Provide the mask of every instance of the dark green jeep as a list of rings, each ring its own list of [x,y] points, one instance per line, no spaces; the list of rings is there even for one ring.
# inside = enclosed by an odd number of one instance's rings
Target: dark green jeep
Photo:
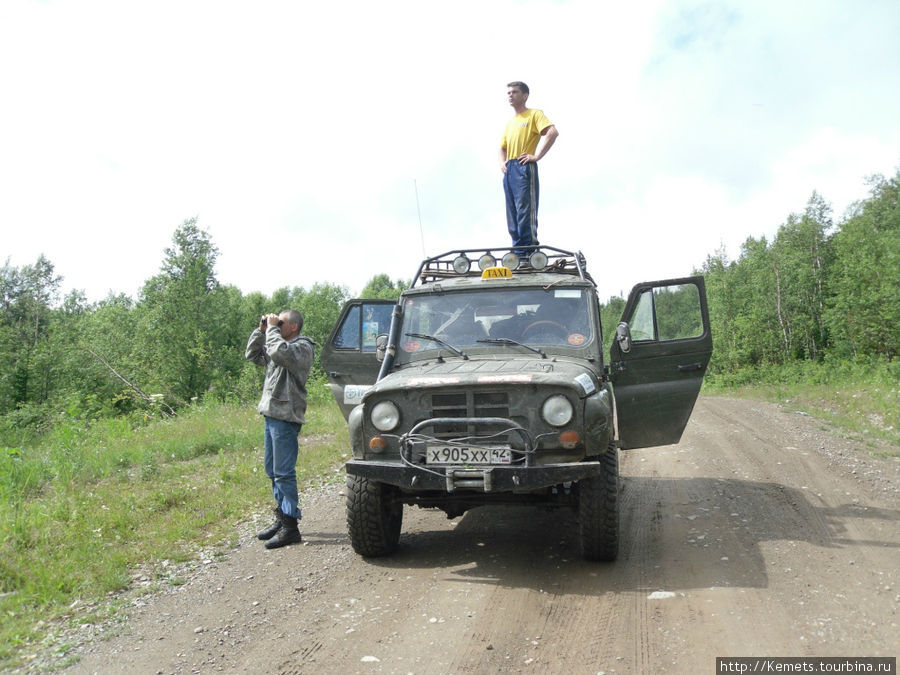
[[[499,503],[573,507],[578,511],[582,554],[589,560],[615,560],[618,547],[618,450],[677,443],[690,416],[713,348],[702,276],[640,284],[632,289],[605,365],[598,298],[583,255],[541,245],[524,260],[507,248],[452,251],[423,261],[410,288],[396,301],[357,299],[347,303],[321,355],[335,396],[348,420],[353,458],[347,462],[347,521],[352,547],[363,556],[389,555],[399,544],[403,504],[440,508],[453,518],[476,506]]]

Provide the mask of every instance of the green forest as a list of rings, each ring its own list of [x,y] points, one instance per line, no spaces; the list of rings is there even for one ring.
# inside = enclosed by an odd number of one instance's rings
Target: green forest
[[[5,263],[0,272],[0,439],[10,445],[41,433],[63,418],[89,419],[122,415],[148,419],[174,414],[197,400],[248,401],[260,395],[262,371],[242,358],[246,340],[262,314],[296,307],[305,317],[304,333],[321,345],[325,341],[349,292],[345,287],[320,282],[309,288],[278,288],[269,297],[259,293],[243,294],[238,288],[218,283],[215,272],[218,251],[209,234],[192,218],[175,229],[171,246],[165,250],[159,273],[145,282],[136,300],[124,295],[112,295],[97,303],[87,303],[82,292],[74,291],[60,298],[61,277],[55,275],[53,263],[42,256],[33,264],[17,268]],[[397,297],[406,284],[383,275],[375,275],[363,291],[368,297]],[[323,395],[323,374],[317,362],[312,377],[312,394]]]
[[[348,295],[348,288],[320,282],[309,288],[279,288],[269,296],[218,283],[216,276],[217,247],[195,218],[177,227],[157,274],[145,282],[137,299],[118,294],[90,304],[78,290],[60,297],[62,279],[43,255],[32,264],[14,268],[7,260],[0,272],[0,443],[16,447],[62,420],[133,416],[149,419],[173,415],[197,400],[253,401],[259,393],[261,372],[243,359],[244,341],[262,313],[291,307],[301,310],[306,320],[303,332],[322,345]],[[715,348],[708,379],[721,385],[740,384],[777,373],[795,376],[812,364],[876,363],[894,369],[900,344],[900,172],[890,179],[878,175],[869,179],[870,196],[853,205],[840,222],[835,222],[826,198],[814,192],[803,213],[788,215],[772,240],[748,237],[734,261],[721,250],[708,255],[695,271],[706,277]],[[365,297],[396,297],[407,284],[379,273],[360,294]],[[602,312],[607,341],[625,302],[616,296],[605,303]],[[322,372],[317,363],[313,377],[312,396],[326,396]]]

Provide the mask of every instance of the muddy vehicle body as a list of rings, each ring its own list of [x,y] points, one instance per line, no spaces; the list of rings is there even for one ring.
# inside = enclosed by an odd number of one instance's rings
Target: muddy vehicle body
[[[348,528],[354,551],[366,557],[393,553],[399,541],[404,505],[440,508],[452,519],[477,506],[501,503],[573,508],[578,511],[581,552],[587,560],[615,560],[618,548],[618,450],[677,443],[690,416],[713,348],[702,276],[638,284],[631,292],[605,361],[599,299],[583,254],[541,245],[523,260],[508,248],[454,250],[423,261],[411,286],[395,301],[355,299],[347,302],[321,356],[336,399],[348,420],[353,457],[346,463]]]

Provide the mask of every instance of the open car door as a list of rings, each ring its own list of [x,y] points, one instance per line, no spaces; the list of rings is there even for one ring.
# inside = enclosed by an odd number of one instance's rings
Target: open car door
[[[361,402],[363,394],[375,383],[381,365],[376,358],[375,343],[378,335],[389,333],[393,306],[397,304],[395,300],[376,300],[354,299],[345,304],[328,340],[321,353],[321,362],[329,379],[331,391],[346,419],[353,408]]]
[[[704,279],[698,276],[639,284],[632,289],[610,350],[610,378],[614,386],[620,447],[624,449],[648,447],[678,443],[694,406],[712,351],[712,344]]]

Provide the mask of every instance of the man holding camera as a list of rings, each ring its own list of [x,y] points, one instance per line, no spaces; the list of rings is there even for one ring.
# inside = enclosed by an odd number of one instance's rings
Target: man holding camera
[[[305,420],[306,400],[306,383],[313,360],[315,344],[310,338],[300,335],[303,324],[303,316],[295,310],[285,310],[280,315],[268,314],[262,317],[258,327],[251,334],[245,352],[245,358],[267,368],[262,395],[258,408],[265,421],[264,468],[271,481],[276,506],[274,510],[276,518],[272,526],[258,533],[257,537],[270,549],[301,542],[297,521],[301,518],[296,477],[296,465],[298,453],[298,435]]]

